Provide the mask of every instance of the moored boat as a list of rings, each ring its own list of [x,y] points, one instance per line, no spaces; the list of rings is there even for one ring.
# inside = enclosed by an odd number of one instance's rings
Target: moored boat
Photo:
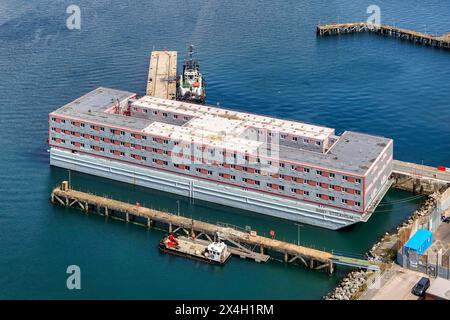
[[[227,248],[227,245],[216,236],[213,242],[206,245],[202,242],[197,241],[193,239],[185,237],[176,237],[172,233],[160,240],[159,247],[161,251],[209,263],[219,264],[223,264],[228,260],[231,255]]]
[[[205,82],[201,73],[198,61],[193,58],[193,46],[191,45],[188,50],[189,58],[184,62],[183,67],[183,72],[179,77],[177,91],[177,100],[190,102],[204,104],[206,97]]]

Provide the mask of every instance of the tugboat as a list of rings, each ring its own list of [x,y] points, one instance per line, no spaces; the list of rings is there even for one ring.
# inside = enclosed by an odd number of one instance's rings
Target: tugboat
[[[179,76],[177,90],[177,100],[189,102],[193,103],[204,104],[206,97],[206,87],[205,82],[199,70],[199,64],[197,60],[193,58],[193,45],[189,45],[188,52],[189,58],[184,61],[183,68],[183,73]]]
[[[176,238],[174,234],[171,233],[160,241],[159,247],[161,251],[201,261],[208,263],[218,264],[222,265],[228,260],[231,255],[227,248],[227,245],[219,239],[218,235],[216,234],[213,242],[206,244],[201,240],[197,240],[185,237]]]

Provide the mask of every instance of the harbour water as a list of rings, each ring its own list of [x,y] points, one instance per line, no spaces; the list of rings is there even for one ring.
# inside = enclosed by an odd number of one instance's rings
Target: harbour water
[[[58,298],[71,299],[94,298],[205,298],[318,299],[331,290],[347,271],[341,268],[333,275],[275,262],[260,264],[233,258],[225,267],[213,266],[160,254],[156,248],[162,232],[52,206],[48,197],[53,186],[69,176],[67,171],[49,167],[47,148],[47,116],[50,111],[99,86],[103,86],[145,93],[149,53],[153,48],[177,50],[181,56],[189,44],[194,44],[207,82],[208,102],[230,108],[335,127],[337,132],[352,130],[386,136],[395,139],[395,159],[434,165],[450,165],[450,74],[447,67],[450,56],[447,52],[368,34],[316,39],[315,27],[318,22],[361,21],[367,18],[366,8],[372,3],[361,0],[318,3],[310,0],[284,1],[278,4],[270,1],[188,1],[183,9],[178,1],[76,1],[81,10],[81,29],[70,31],[66,27],[68,1],[46,1],[4,0],[0,5],[0,130],[0,298]],[[316,247],[359,254],[363,253],[385,232],[391,230],[420,204],[421,199],[405,192],[391,190],[370,221],[337,232],[304,225],[299,228],[290,222],[200,202],[190,203],[188,199],[72,172],[71,179],[75,187],[176,213],[178,200],[181,214],[205,220],[227,222],[241,227],[250,226],[261,234],[274,230],[279,238]],[[437,34],[450,33],[449,2],[409,0],[407,5],[384,0],[378,2],[383,23]],[[74,264],[81,267],[82,290],[66,289],[66,267]]]

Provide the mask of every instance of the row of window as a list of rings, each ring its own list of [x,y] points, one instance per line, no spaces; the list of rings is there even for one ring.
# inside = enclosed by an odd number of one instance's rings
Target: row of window
[[[314,144],[321,147],[322,143],[321,141],[305,138],[303,138],[299,136],[289,136],[286,134],[282,133],[280,134],[280,139],[283,140],[287,140],[289,139],[295,142],[297,142],[301,141],[306,144]],[[265,134],[268,130],[262,129],[257,129],[257,133],[260,135],[261,135]],[[270,132],[269,130],[268,134],[269,137],[277,136],[275,135],[279,133],[277,132]]]
[[[285,186],[271,183],[266,183],[266,187],[276,190],[281,191],[285,191]],[[242,178],[242,181],[247,184],[252,185],[261,186],[261,181],[248,178]],[[309,196],[311,192],[295,188],[290,188],[291,192],[297,194]],[[196,172],[206,175],[213,176],[213,171],[208,169],[200,168],[196,168]],[[231,174],[223,173],[219,173],[219,177],[235,181],[237,176]],[[323,200],[335,201],[334,196],[330,196],[322,194],[316,193],[316,197],[317,197]],[[159,165],[166,166],[168,165],[168,162],[160,159],[152,158],[152,163]],[[135,154],[130,154],[130,157],[136,160],[146,161],[148,157]],[[111,149],[110,148],[109,152],[114,155],[123,157],[126,155],[123,151]],[[354,201],[352,200],[342,199],[342,203],[352,205],[360,206],[360,202]],[[190,170],[190,166],[183,165],[179,164],[174,164],[174,168],[183,169],[188,171]],[[83,143],[71,141],[71,144],[76,147],[80,147],[84,148],[85,144]],[[98,151],[103,151],[106,150],[102,147],[94,146],[90,146],[91,149]],[[52,140],[56,141],[61,139],[53,138]],[[65,140],[60,141],[65,143]]]
[[[161,113],[163,117],[167,118],[170,115],[166,112],[164,112],[156,110],[151,110],[151,113],[156,116],[160,114]],[[174,114],[172,115],[173,119],[179,119],[180,117],[180,115],[176,114]],[[142,109],[141,109],[143,113],[148,113],[149,109],[144,109],[146,108]],[[140,111],[140,109],[141,108],[135,107],[133,107],[133,111]],[[183,120],[188,121],[189,119],[189,117],[187,116],[183,116]]]
[[[276,179],[277,178],[287,181],[292,181],[296,183],[303,184],[307,184],[313,187],[319,186],[324,189],[328,189],[336,191],[340,191],[352,194],[360,195],[361,191],[357,189],[348,188],[337,185],[322,182],[318,182],[314,180],[295,177],[290,176],[282,174],[275,173],[270,175],[271,177]],[[235,165],[218,163],[217,165],[227,168],[231,168],[236,170],[254,174],[261,174],[261,170],[249,167],[246,167]],[[166,150],[155,148],[145,147],[145,150],[160,154],[169,155],[169,152]],[[84,143],[81,143],[72,141],[71,144],[77,147],[84,147]],[[91,149],[98,151],[104,151],[104,147],[92,146],[91,145]],[[126,143],[130,146],[136,149],[141,150],[141,146],[128,143]],[[132,157],[135,159],[141,160],[145,160],[147,157],[139,155],[139,157]],[[53,142],[54,141],[60,142],[59,139],[52,138]],[[253,182],[258,180],[250,180],[252,184],[260,184]],[[124,153],[117,150],[116,154],[120,154]],[[186,165],[182,165],[184,170]],[[264,175],[270,176],[266,172]]]
[[[100,140],[107,143],[119,144],[128,147],[132,147],[138,149],[144,149],[155,152],[155,147],[151,150],[147,147],[131,143],[103,137],[95,136],[89,134],[81,133],[75,131],[63,130],[59,128],[52,128],[52,130],[61,133],[69,134],[78,137],[82,137],[88,139]],[[317,175],[330,178],[336,178],[336,173],[317,169],[315,171]],[[295,165],[290,165],[290,169],[300,172],[308,173],[312,170],[307,167]],[[359,184],[361,183],[361,178],[352,177],[352,176],[343,175],[341,178],[348,182]],[[254,169],[241,166],[236,166],[232,168],[239,170],[245,170],[243,171],[251,170],[248,172],[260,174],[260,169]],[[287,164],[283,162],[274,162],[268,159],[267,164],[270,166],[278,166],[281,168],[286,168]],[[152,141],[161,144],[169,145],[169,140],[155,137],[152,137]],[[243,158],[247,161],[254,160],[258,163],[262,163],[260,157],[253,157],[246,155]],[[219,153],[225,156],[231,156],[237,159],[237,152],[233,153],[221,150]],[[131,133],[132,136],[137,139],[147,139],[146,135],[140,135],[135,133]],[[181,152],[175,154],[175,156],[187,158],[192,158],[191,155],[185,155]],[[213,162],[200,157],[196,157],[192,160],[204,161],[213,164]],[[113,132],[120,135],[125,133],[124,131],[120,131],[113,129],[109,129]],[[163,154],[170,155],[170,152],[163,150]],[[198,146],[199,150],[203,150],[206,148]],[[180,142],[174,142],[174,145],[178,145]],[[210,149],[209,151],[212,153],[215,151]],[[160,154],[159,149],[156,149]],[[281,178],[284,175],[280,175]]]

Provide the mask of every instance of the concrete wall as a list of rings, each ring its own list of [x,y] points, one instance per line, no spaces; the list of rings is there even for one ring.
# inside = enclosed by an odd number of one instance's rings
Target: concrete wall
[[[376,196],[385,184],[391,175],[392,171],[393,151],[393,143],[385,147],[385,149],[374,162],[371,168],[366,174],[365,178],[366,190],[365,198],[366,208],[370,206],[371,202],[375,200]]]

